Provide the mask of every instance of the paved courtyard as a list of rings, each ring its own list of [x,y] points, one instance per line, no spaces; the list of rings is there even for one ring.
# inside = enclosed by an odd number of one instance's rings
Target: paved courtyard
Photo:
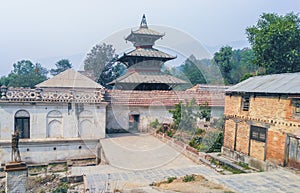
[[[92,192],[103,192],[104,190],[117,188],[122,189],[126,189],[136,187],[147,187],[151,182],[160,181],[172,176],[183,176],[189,174],[199,174],[214,182],[221,184],[237,192],[300,192],[300,176],[292,173],[283,169],[267,172],[262,172],[249,174],[221,175],[208,166],[196,164],[172,148],[151,135],[144,135],[125,134],[121,135],[113,135],[101,141],[107,159],[111,165],[103,165],[87,167],[72,167],[72,175],[85,174],[85,180],[87,188]],[[149,187],[146,192],[158,192]]]

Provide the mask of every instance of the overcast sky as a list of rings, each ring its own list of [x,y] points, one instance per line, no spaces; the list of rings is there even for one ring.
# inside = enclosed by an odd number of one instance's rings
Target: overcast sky
[[[147,18],[148,24],[153,25],[165,26],[183,31],[199,41],[203,46],[210,50],[216,49],[223,45],[232,45],[236,47],[248,46],[245,32],[245,28],[256,23],[260,15],[264,12],[274,12],[280,14],[285,14],[292,11],[296,13],[300,13],[300,0],[193,0],[189,1],[177,0],[153,0],[149,1],[137,0],[104,1],[88,0],[51,0],[47,1],[39,0],[0,0],[0,65],[1,63],[0,75],[5,75],[9,73],[12,68],[12,64],[17,61],[23,59],[29,59],[33,62],[40,62],[44,66],[48,68],[54,67],[54,63],[59,59],[66,58],[71,60],[74,66],[78,66],[82,61],[85,54],[90,50],[92,46],[119,31],[128,28],[133,28],[139,25],[142,16],[145,12]]]

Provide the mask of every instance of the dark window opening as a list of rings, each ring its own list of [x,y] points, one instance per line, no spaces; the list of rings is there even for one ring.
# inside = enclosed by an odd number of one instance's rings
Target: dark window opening
[[[14,130],[17,131],[19,131],[19,136],[21,139],[30,138],[30,117],[28,112],[24,110],[19,110],[15,115],[15,126]]]
[[[293,101],[294,107],[295,111],[294,109],[295,114],[300,116],[300,102],[298,99],[297,101]]]
[[[242,100],[242,107],[243,111],[248,111],[249,110],[250,100],[250,96],[244,96]]]
[[[256,140],[257,141],[266,142],[266,139],[267,129],[263,127],[255,126],[252,125],[251,128],[250,139]]]

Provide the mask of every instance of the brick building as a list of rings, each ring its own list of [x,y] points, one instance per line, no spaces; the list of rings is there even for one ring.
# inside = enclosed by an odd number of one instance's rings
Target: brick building
[[[223,153],[228,156],[247,163],[251,166],[266,170],[272,165],[290,166],[300,168],[300,89],[299,85],[300,81],[300,73],[288,73],[284,74],[280,74],[252,77],[226,90],[225,103],[225,116],[226,120],[225,125]]]

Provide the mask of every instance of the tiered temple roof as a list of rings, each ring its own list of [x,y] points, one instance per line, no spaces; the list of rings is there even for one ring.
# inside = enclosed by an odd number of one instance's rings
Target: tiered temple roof
[[[156,41],[164,36],[164,34],[160,33],[148,28],[148,27],[145,15],[143,15],[141,23],[139,29],[135,30],[132,30],[130,34],[124,40],[132,42],[135,47],[135,49],[127,53],[124,53],[117,61],[124,63],[128,68],[128,72],[124,75],[108,84],[115,85],[115,89],[132,90],[172,90],[176,86],[184,84],[187,84],[187,82],[173,76],[162,73],[161,70],[163,63],[169,60],[175,59],[176,57],[154,48],[153,47]]]

